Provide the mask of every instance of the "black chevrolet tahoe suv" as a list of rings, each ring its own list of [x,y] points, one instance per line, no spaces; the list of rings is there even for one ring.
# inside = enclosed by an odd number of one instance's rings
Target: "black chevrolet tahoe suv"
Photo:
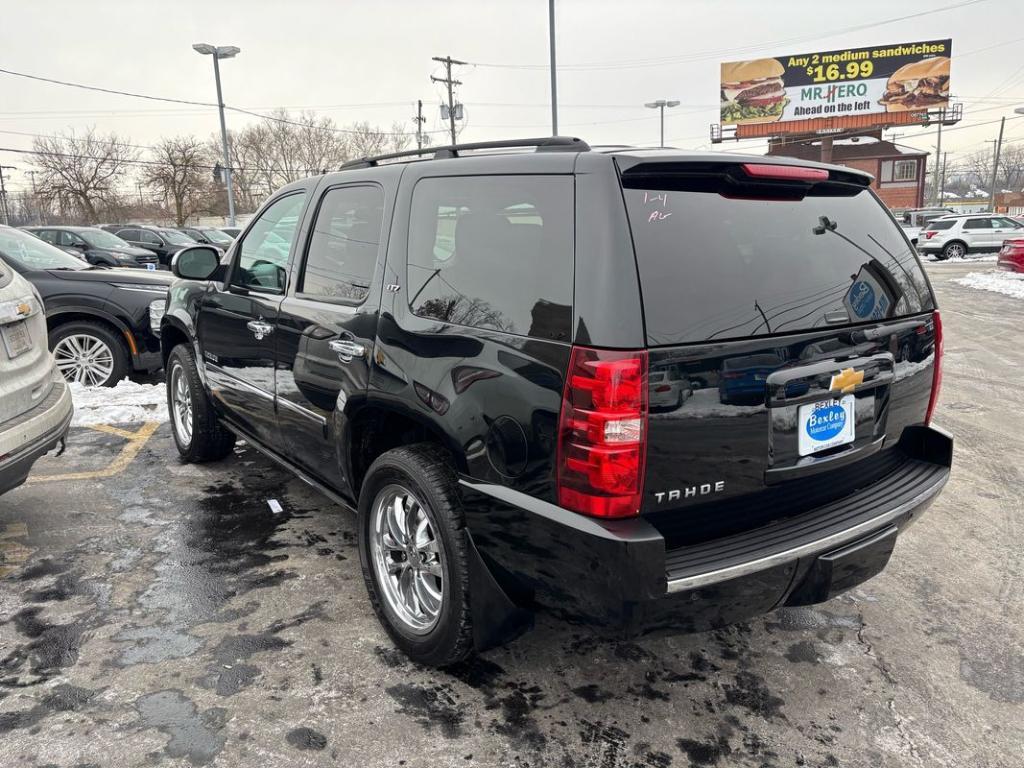
[[[374,608],[395,643],[416,661],[442,666],[512,637],[541,609],[615,634],[696,629],[732,622],[782,606],[823,602],[880,572],[902,532],[937,496],[949,476],[953,441],[930,424],[939,390],[943,334],[934,296],[911,244],[858,171],[783,159],[671,150],[592,149],[578,139],[555,138],[457,146],[355,161],[334,172],[290,184],[271,197],[224,255],[204,245],[180,251],[161,334],[174,438],[185,461],[222,459],[241,437],[341,504],[357,508],[362,570]],[[687,397],[661,391],[685,381]]]

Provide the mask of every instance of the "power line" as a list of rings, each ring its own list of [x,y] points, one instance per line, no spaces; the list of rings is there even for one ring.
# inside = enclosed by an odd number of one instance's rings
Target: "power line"
[[[110,94],[163,102],[184,104],[208,107],[217,107],[215,103],[202,102],[149,95],[70,82],[0,68],[0,73],[18,77],[81,89],[102,92]]]
[[[7,147],[0,147],[0,152],[7,152],[24,155],[54,157],[67,159],[104,161],[100,158],[75,153],[55,152],[47,152]],[[321,169],[272,168],[273,169],[259,168],[235,167],[235,171],[261,172],[269,170],[276,172],[292,174],[303,173],[310,175],[320,174]],[[159,160],[127,159],[116,161],[122,165],[129,165],[149,167],[155,166],[164,167],[172,164],[168,162]],[[187,167],[202,170],[212,170],[219,166],[200,163],[180,163],[179,167]]]
[[[18,72],[11,70],[0,68],[0,73],[27,79],[86,90],[149,100],[216,108],[218,104],[156,96],[66,81]],[[225,105],[225,109],[238,113],[247,115],[274,122],[283,123],[315,130],[319,130],[348,135],[358,135],[361,131],[309,124],[263,114],[242,108]],[[381,131],[385,135],[392,136],[407,135],[402,133]]]
[[[559,70],[592,71],[601,70],[639,68],[709,60],[717,60],[740,53],[748,53],[790,44],[821,39],[859,31],[975,5],[990,0],[965,0],[951,5],[878,21],[831,30],[824,36],[820,32],[745,46],[733,47],[725,51],[718,49],[709,49],[681,56],[673,56],[645,59],[626,60],[614,62],[589,62],[574,64],[561,64]],[[468,62],[474,66],[505,69],[548,70],[549,64],[528,64],[481,62]]]

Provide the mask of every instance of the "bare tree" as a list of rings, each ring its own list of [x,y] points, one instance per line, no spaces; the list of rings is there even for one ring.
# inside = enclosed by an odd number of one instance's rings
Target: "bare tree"
[[[1020,191],[1024,185],[1024,146],[1004,142],[1000,155],[998,172],[996,180],[996,192],[1003,190]],[[987,148],[970,154],[960,160],[957,164],[968,186],[988,191],[992,181],[992,172],[994,160],[994,148]]]
[[[348,158],[384,153],[403,149],[411,143],[413,136],[398,123],[389,131],[365,122],[341,128],[331,118],[318,116],[311,111],[294,115],[280,108],[268,116],[268,120],[251,124],[229,134],[229,150],[239,208],[253,210],[267,196],[280,186],[323,171],[336,169]],[[219,139],[213,136],[207,144],[211,154],[219,157]]]
[[[413,134],[405,130],[402,123],[394,123],[390,131],[386,131],[367,122],[357,122],[349,127],[348,149],[351,157],[366,157],[400,151],[408,147],[412,142]]]
[[[164,139],[154,148],[152,164],[145,166],[142,175],[143,181],[162,195],[171,210],[177,226],[182,226],[196,213],[211,209],[212,188],[211,165],[206,146],[193,136],[181,136]]]
[[[57,203],[59,209],[70,212],[88,223],[96,223],[103,202],[116,198],[115,184],[137,157],[137,152],[127,141],[114,134],[98,136],[94,128],[88,128],[83,135],[77,135],[73,130],[53,137],[39,137],[34,140],[35,158],[33,162],[42,176],[38,189],[41,196]]]

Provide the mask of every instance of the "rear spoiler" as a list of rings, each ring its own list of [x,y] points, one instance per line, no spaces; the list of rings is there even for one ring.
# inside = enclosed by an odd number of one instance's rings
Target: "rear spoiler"
[[[847,169],[814,164],[798,165],[785,163],[739,162],[730,159],[719,161],[704,160],[693,162],[641,162],[620,170],[623,188],[648,189],[652,188],[685,191],[717,193],[727,197],[766,199],[800,199],[809,194],[828,196],[855,195],[870,185],[871,179],[869,175]]]

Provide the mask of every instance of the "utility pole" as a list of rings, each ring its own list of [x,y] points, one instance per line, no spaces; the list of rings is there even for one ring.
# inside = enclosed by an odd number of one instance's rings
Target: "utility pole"
[[[4,166],[0,165],[0,214],[2,217],[4,226],[9,224],[9,212],[7,198],[7,194],[4,181],[3,172],[5,170],[16,170],[16,167],[10,166]]]
[[[455,105],[453,87],[463,85],[460,81],[452,80],[452,65],[465,65],[466,62],[455,60],[448,56],[445,57],[432,57],[433,60],[444,64],[446,68],[446,78],[440,78],[431,76],[431,81],[443,83],[447,86],[448,100],[448,109],[450,128],[451,143],[453,146],[457,143],[455,123]]]
[[[417,115],[413,119],[416,124],[417,149],[422,149],[423,145],[423,135],[422,128],[423,124],[426,120],[422,113],[422,100],[417,100]]]
[[[948,164],[948,151],[943,153],[941,169],[941,177],[939,191],[939,199],[937,205],[941,205],[945,199],[944,195],[945,189],[946,175]]]
[[[138,191],[140,209],[144,208],[144,202],[143,197],[142,186],[141,182],[136,182],[137,193]]]
[[[45,224],[44,218],[42,214],[42,207],[39,200],[37,186],[35,179],[36,175],[40,172],[36,171],[28,171],[24,172],[30,177],[32,191],[33,209],[34,218],[38,224]]]
[[[1001,120],[998,138],[995,143],[994,160],[993,167],[992,182],[990,188],[990,211],[995,213],[996,183],[1005,123],[1005,115]]]
[[[552,136],[558,136],[557,88],[556,65],[555,22],[554,0],[549,0],[549,35],[551,99],[552,123]]]
[[[933,187],[933,203],[938,206],[939,198],[939,177],[938,173],[940,160],[942,156],[942,128],[946,111],[942,109],[939,117],[937,133],[937,139],[935,161],[936,165],[934,182]]]

